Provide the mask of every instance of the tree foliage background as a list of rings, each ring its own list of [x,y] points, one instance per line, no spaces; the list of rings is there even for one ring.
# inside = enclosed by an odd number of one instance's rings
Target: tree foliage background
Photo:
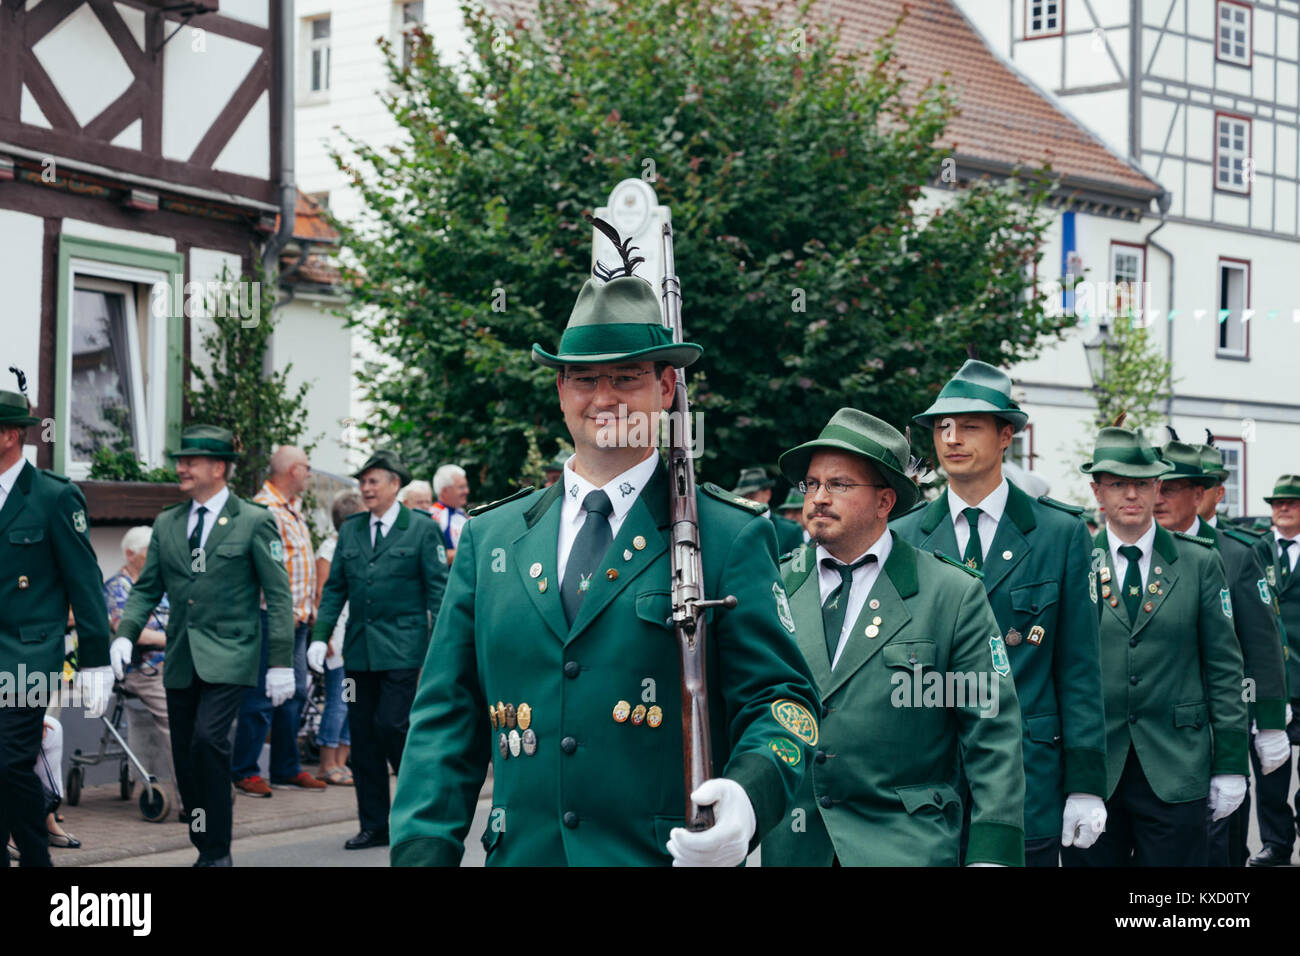
[[[983,359],[1002,365],[1031,356],[1075,320],[1048,317],[1027,287],[1044,227],[1045,176],[955,190],[947,203],[920,202],[922,185],[941,182],[946,153],[935,144],[957,106],[947,85],[904,86],[888,38],[875,50],[844,50],[835,28],[816,23],[805,5],[746,10],[713,0],[616,0],[582,3],[541,1],[528,23],[495,21],[474,3],[463,7],[472,53],[460,63],[441,62],[428,37],[413,36],[409,69],[388,49],[393,91],[386,104],[406,137],[396,148],[376,148],[346,137],[334,157],[362,195],[367,213],[354,223],[340,222],[357,322],[387,362],[370,364],[361,377],[376,410],[368,430],[425,475],[449,460],[467,468],[476,500],[489,500],[525,482],[566,435],[555,395],[554,374],[530,361],[530,345],[555,348],[581,283],[590,275],[592,229],[582,220],[620,179],[650,174],[660,202],[671,206],[687,338],[704,345],[704,356],[690,371],[693,410],[704,412],[702,478],[730,486],[743,464],[774,463],[781,451],[813,436],[838,407],[854,404],[901,427],[929,402],[974,344]],[[929,435],[916,435],[917,448],[929,451]]]

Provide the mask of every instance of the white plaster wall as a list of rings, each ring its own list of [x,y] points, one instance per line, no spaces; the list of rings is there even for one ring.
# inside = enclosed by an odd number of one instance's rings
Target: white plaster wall
[[[340,302],[300,297],[279,311],[271,346],[274,365],[279,372],[292,362],[288,377],[289,389],[295,389],[303,382],[309,383],[306,440],[315,440],[318,444],[312,455],[312,467],[339,475],[350,474],[355,466],[349,456],[348,440],[351,433],[345,420],[351,416],[352,351],[351,334],[343,318],[333,313]]]
[[[0,288],[5,289],[5,307],[0,320],[4,341],[2,353],[6,359],[0,370],[0,389],[14,390],[17,383],[7,368],[11,364],[23,369],[27,377],[29,394],[34,404],[42,400],[39,369],[40,359],[41,300],[43,261],[44,227],[42,218],[24,213],[0,209]]]
[[[201,34],[194,33],[194,28],[182,28],[179,34],[163,48],[163,85],[162,152],[167,158],[186,161],[227,104],[234,91],[247,76],[261,52],[259,47],[205,31]],[[269,155],[269,125],[260,130],[260,140],[252,146]]]

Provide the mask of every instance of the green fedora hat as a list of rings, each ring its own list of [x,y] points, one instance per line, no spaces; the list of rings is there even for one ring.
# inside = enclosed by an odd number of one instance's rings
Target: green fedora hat
[[[1202,445],[1173,440],[1160,447],[1159,455],[1172,466],[1172,470],[1162,476],[1163,480],[1185,479],[1204,487],[1213,487],[1220,480],[1215,476],[1207,473],[1205,469],[1205,458]]]
[[[793,486],[804,480],[809,463],[815,451],[824,450],[848,452],[868,459],[875,465],[888,485],[896,491],[897,500],[888,517],[896,517],[910,509],[919,498],[919,491],[907,472],[910,460],[910,449],[904,436],[886,422],[859,410],[845,407],[835,413],[816,439],[802,444],[782,454],[777,465]]]
[[[1208,444],[1200,444],[1199,448],[1202,456],[1201,465],[1202,469],[1206,475],[1215,479],[1219,483],[1226,481],[1229,473],[1224,466],[1222,450],[1215,446]]]
[[[1300,499],[1300,475],[1288,474],[1279,477],[1270,496],[1266,496],[1264,500],[1270,504],[1276,500],[1287,500]]]
[[[736,487],[732,490],[733,494],[742,495],[752,492],[770,488],[774,486],[775,480],[769,477],[762,466],[751,466],[741,469]]]
[[[238,459],[242,455],[236,448],[232,432],[220,426],[196,424],[183,429],[181,440],[181,448],[167,453],[173,458],[188,456],[203,457],[230,460]]]
[[[789,492],[784,502],[779,505],[777,511],[796,510],[802,510],[805,498],[806,497],[793,486]]]
[[[1006,373],[987,363],[974,359],[968,359],[954,377],[947,382],[930,408],[912,419],[924,427],[932,427],[935,420],[943,416],[965,414],[991,414],[1010,422],[1018,433],[1026,426],[1028,417],[1011,398],[1011,379]]]
[[[1126,428],[1113,426],[1102,428],[1098,434],[1092,460],[1080,466],[1080,471],[1087,474],[1107,473],[1129,478],[1157,478],[1165,475],[1175,467],[1160,457],[1159,453],[1144,440],[1140,433]]]
[[[374,468],[380,468],[395,474],[399,479],[402,486],[409,484],[412,479],[411,473],[400,461],[396,453],[389,449],[380,449],[374,453],[352,477],[359,479],[368,471]]]
[[[662,361],[684,368],[695,362],[703,352],[702,346],[690,342],[674,343],[671,332],[663,325],[659,302],[649,282],[634,276],[622,276],[606,282],[590,279],[583,285],[555,353],[548,352],[536,343],[532,346],[532,358],[540,364],[557,369],[569,365],[621,362]]]
[[[0,390],[0,426],[25,427],[38,424],[40,419],[32,415],[30,405],[27,396],[23,393],[4,390]]]

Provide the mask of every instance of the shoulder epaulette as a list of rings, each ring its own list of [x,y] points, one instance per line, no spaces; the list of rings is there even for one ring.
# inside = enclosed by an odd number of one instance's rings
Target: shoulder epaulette
[[[1239,532],[1248,538],[1250,542],[1258,541],[1270,532],[1271,529],[1264,529],[1256,530],[1255,528],[1233,523],[1223,522],[1216,527],[1222,532],[1234,531]]]
[[[508,496],[477,507],[468,511],[467,516],[473,517],[484,513],[504,504],[522,497],[530,493],[534,490],[533,486],[527,486]]]
[[[1188,533],[1175,531],[1173,535],[1178,538],[1196,543],[1204,547],[1212,549],[1214,545],[1210,539],[1204,538],[1194,535]]]
[[[72,480],[67,476],[51,470],[45,469],[40,469],[41,473],[49,477],[57,480],[63,483],[68,483]]]
[[[408,509],[413,516],[417,516],[432,521],[433,519],[432,514],[426,511],[419,509]]]
[[[976,578],[982,580],[984,576],[983,572],[967,565],[962,562],[948,556],[942,552],[937,551],[932,552],[933,556],[945,563],[958,568]]]
[[[1083,515],[1086,509],[1080,506],[1072,505],[1043,495],[1036,498],[1039,502],[1045,505],[1067,513],[1077,517]]]
[[[757,515],[767,510],[768,505],[744,498],[718,486],[711,482],[706,482],[699,488],[703,492],[716,499],[741,509],[751,514]]]
[[[1233,539],[1247,546],[1253,548],[1259,537],[1235,527],[1231,528],[1224,526],[1218,526],[1220,534]]]

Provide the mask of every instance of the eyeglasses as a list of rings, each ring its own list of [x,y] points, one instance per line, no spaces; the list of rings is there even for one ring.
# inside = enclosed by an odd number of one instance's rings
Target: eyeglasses
[[[594,374],[582,373],[565,375],[565,379],[572,387],[581,392],[594,392],[602,378],[608,379],[612,388],[616,391],[631,391],[636,389],[641,385],[640,378],[651,373],[649,369],[635,372],[623,372],[611,374]]]
[[[839,495],[844,494],[856,487],[872,487],[880,489],[888,488],[888,485],[869,483],[856,483],[843,481],[836,479],[832,479],[824,484],[824,486],[828,493],[832,495]],[[798,490],[805,495],[815,495],[823,486],[823,483],[815,479],[807,479],[797,483]]]
[[[1098,482],[1102,487],[1117,493],[1126,494],[1132,489],[1140,493],[1152,491],[1155,487],[1156,479],[1120,479],[1116,480]]]

